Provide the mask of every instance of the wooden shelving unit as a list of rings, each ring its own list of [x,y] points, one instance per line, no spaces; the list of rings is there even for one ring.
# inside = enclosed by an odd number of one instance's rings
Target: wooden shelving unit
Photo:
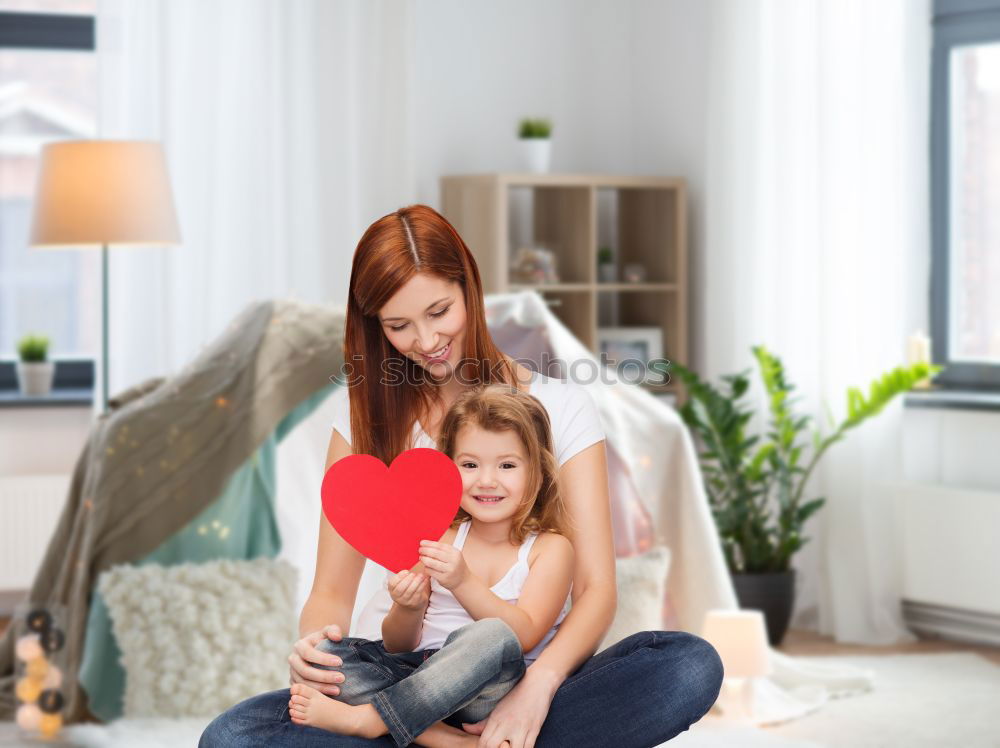
[[[662,332],[663,356],[671,361],[688,362],[687,303],[688,272],[686,183],[680,178],[578,174],[494,173],[441,177],[442,214],[457,228],[476,258],[486,293],[531,289],[540,293],[567,327],[591,350],[598,353],[598,327],[658,327]],[[555,253],[560,282],[534,285],[510,281],[511,258],[520,246],[544,246]],[[637,262],[646,268],[646,281],[603,283],[598,281],[597,252],[600,246],[611,246],[620,278],[624,265]],[[676,382],[649,388],[679,392]]]

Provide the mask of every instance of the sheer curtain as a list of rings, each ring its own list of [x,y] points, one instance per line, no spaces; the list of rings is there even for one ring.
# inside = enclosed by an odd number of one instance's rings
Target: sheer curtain
[[[929,259],[927,206],[930,36],[928,0],[759,0],[719,0],[713,5],[702,293],[698,295],[702,368],[711,378],[751,366],[750,346],[760,342],[782,358],[803,410],[827,427],[826,404],[838,422],[845,414],[847,386],[862,386],[885,370],[904,361],[906,334],[925,326]],[[900,477],[901,404],[897,402],[828,451],[810,486],[810,496],[826,496],[827,504],[805,530],[812,540],[795,558],[799,579],[794,625],[816,628],[842,642],[883,644],[913,639],[901,620],[898,559],[890,482]],[[761,408],[765,403],[754,370],[755,386]]]
[[[123,248],[110,252],[111,394],[151,377],[175,373],[252,299],[286,297],[318,302],[346,299],[349,262],[362,231],[372,220],[412,200],[415,191],[408,135],[409,6],[401,0],[101,0],[97,23],[101,76],[101,138],[158,139],[166,150],[184,244],[167,249]]]

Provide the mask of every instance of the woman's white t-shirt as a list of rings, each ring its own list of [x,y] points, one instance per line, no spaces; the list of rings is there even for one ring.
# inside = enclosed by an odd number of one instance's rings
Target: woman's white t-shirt
[[[552,429],[555,455],[560,466],[584,449],[604,439],[605,435],[596,405],[584,388],[574,382],[552,378],[533,372],[527,392],[540,401],[548,413]],[[393,603],[384,583],[366,604],[360,615],[353,636],[374,640],[381,640],[381,623]],[[334,417],[333,427],[351,444],[349,401],[349,387],[340,387],[333,393]],[[411,446],[436,448],[435,443],[419,424],[414,423]],[[386,582],[391,575],[387,570]]]

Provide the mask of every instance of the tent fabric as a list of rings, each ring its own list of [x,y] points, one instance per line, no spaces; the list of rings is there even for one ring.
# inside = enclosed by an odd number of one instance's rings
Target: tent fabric
[[[220,497],[177,533],[165,541],[151,554],[133,563],[137,566],[152,564],[167,566],[190,562],[195,563],[223,558],[247,560],[263,556],[275,558],[281,550],[281,539],[276,519],[276,458],[278,446],[289,433],[332,393],[338,384],[332,383],[309,397],[286,416],[253,455],[228,480]],[[78,679],[86,694],[89,712],[103,721],[108,722],[123,715],[125,680],[125,673],[106,604],[95,586],[92,595],[85,630],[85,639]]]
[[[33,602],[59,602],[67,607],[66,639],[69,674],[80,671],[91,591],[98,575],[113,565],[143,559],[184,528],[223,494],[228,481],[275,431],[293,408],[332,383],[330,378],[342,374],[344,310],[340,305],[314,305],[284,299],[253,302],[179,374],[166,379],[152,379],[117,396],[94,425],[75,467],[67,501],[27,599]],[[16,707],[13,627],[9,627],[0,641],[0,719],[12,719]],[[73,677],[74,686],[67,690],[66,721],[77,722],[85,716],[86,695]]]

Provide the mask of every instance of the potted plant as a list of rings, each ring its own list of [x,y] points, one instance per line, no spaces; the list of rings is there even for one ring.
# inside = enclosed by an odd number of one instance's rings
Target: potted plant
[[[831,433],[826,436],[816,427],[808,444],[804,440],[811,416],[793,413],[791,394],[795,387],[787,382],[781,361],[762,346],[754,346],[753,351],[768,400],[769,420],[765,435],[747,435],[746,426],[755,413],[741,402],[749,387],[748,371],[722,377],[725,384],[717,389],[680,364],[670,364],[686,386],[688,398],[680,410],[683,420],[693,431],[700,446],[699,462],[723,551],[741,607],[763,610],[771,645],[779,646],[787,629],[794,603],[794,569],[790,568],[791,557],[810,539],[803,536],[803,524],[826,503],[823,497],[805,499],[806,485],[817,463],[832,445],[845,438],[846,432],[879,413],[895,396],[906,391],[919,381],[938,372],[941,367],[920,363],[893,369],[872,382],[867,399],[857,387],[847,389],[847,416],[837,425],[830,416]]]
[[[551,122],[546,119],[537,119],[525,118],[520,121],[519,134],[526,165],[530,172],[539,173],[544,173],[549,171],[551,155]]]
[[[54,375],[54,363],[46,360],[50,340],[45,336],[29,334],[23,337],[18,343],[19,360],[16,368],[20,391],[23,395],[44,396],[50,392]]]
[[[603,246],[598,249],[598,278],[600,282],[616,282],[616,268],[614,263],[613,252],[611,247]]]

